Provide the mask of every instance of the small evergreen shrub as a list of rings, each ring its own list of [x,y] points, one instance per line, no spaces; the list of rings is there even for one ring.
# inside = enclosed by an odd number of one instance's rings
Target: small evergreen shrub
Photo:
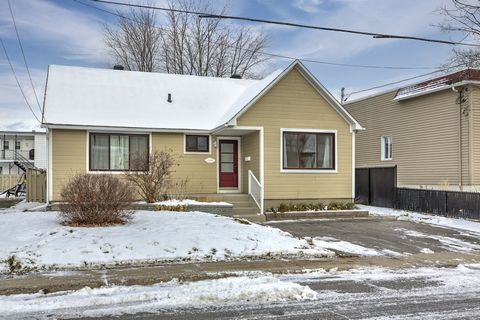
[[[355,203],[351,202],[347,203],[332,202],[326,206],[320,202],[318,203],[308,203],[306,204],[302,203],[298,204],[286,203],[282,203],[277,207],[272,207],[267,211],[274,213],[279,213],[297,211],[314,211],[337,210],[351,210],[355,209]]]

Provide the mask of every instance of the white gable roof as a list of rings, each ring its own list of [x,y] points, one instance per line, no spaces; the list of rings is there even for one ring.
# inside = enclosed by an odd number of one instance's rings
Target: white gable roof
[[[296,65],[308,72],[300,62],[296,61],[284,70],[278,70],[261,80],[251,80],[140,72],[51,65],[49,68],[45,99],[43,122],[45,126],[72,126],[155,129],[170,130],[186,130],[209,131],[228,123],[251,104]],[[322,86],[321,88],[332,100],[328,99],[342,114],[347,121],[353,125],[359,125]],[[171,104],[166,100],[170,92],[172,100]]]

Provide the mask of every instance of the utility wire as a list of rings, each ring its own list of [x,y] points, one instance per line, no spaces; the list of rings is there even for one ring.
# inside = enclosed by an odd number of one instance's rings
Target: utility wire
[[[358,35],[371,36],[376,39],[396,39],[411,40],[444,44],[479,47],[480,45],[444,40],[428,38],[410,36],[386,34],[362,31],[350,29],[346,29],[326,27],[279,21],[238,16],[224,15],[220,15],[195,11],[185,10],[178,9],[145,5],[124,3],[112,1],[100,0],[89,0],[96,2],[114,5],[140,8],[174,12],[197,15],[202,18],[228,19],[262,23],[295,27],[319,30],[354,34]]]
[[[8,4],[13,23],[16,34],[17,39],[20,47],[24,62],[28,75],[32,89],[34,93],[38,108],[41,114],[42,110],[38,97],[33,81],[31,75],[27,61],[24,51],[23,47],[19,34],[11,5],[10,0],[7,1]]]
[[[295,57],[286,55],[278,54],[262,51],[255,51],[259,54],[272,57],[290,60],[300,60],[306,62],[318,64],[346,67],[358,68],[377,69],[405,70],[421,70],[436,69],[436,67],[427,67],[419,66],[421,67],[397,66],[368,65],[356,64],[348,64],[331,62],[318,60],[314,59],[300,58]],[[126,16],[86,3],[82,1],[76,0],[72,0],[85,6],[119,17],[127,19],[137,23],[141,23],[136,20]],[[161,30],[167,30],[166,28],[155,26],[157,28]],[[248,52],[252,52],[254,50],[246,49],[242,49]],[[226,46],[233,48],[236,46],[230,45]],[[175,13],[178,10],[172,9]],[[185,36],[190,37],[190,34]]]
[[[41,123],[41,122],[33,110],[30,104],[29,103],[25,93],[19,81],[16,73],[13,66],[11,61],[9,57],[4,43],[2,39],[0,37],[0,42],[3,48],[7,61],[10,66],[12,73],[13,74],[17,84],[25,101],[25,102],[33,115],[38,122]]]

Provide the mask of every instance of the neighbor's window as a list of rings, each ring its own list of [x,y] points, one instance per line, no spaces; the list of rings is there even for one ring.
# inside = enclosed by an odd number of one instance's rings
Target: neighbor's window
[[[334,133],[283,132],[283,169],[306,169],[329,170],[335,170],[335,151],[335,137]]]
[[[136,171],[141,170],[146,161],[148,161],[149,147],[148,143],[149,139],[148,135],[136,135],[92,133],[90,136],[90,170],[95,171]]]
[[[186,135],[186,149],[185,147],[186,152],[209,152],[209,136],[207,135]]]
[[[381,139],[381,160],[392,160],[392,137],[390,136],[382,136]]]
[[[15,144],[15,148],[16,150],[20,150],[21,148],[21,141],[16,141]]]
[[[9,142],[8,140],[4,140],[3,144],[3,148],[4,150],[8,150],[9,148]]]

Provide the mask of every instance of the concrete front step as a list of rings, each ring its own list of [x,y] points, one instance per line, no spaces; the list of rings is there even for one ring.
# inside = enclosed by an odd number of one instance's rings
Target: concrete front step
[[[233,209],[234,215],[242,216],[240,215],[252,215],[258,213],[258,208],[252,208],[254,207],[248,208],[239,208],[235,206],[234,207]]]

